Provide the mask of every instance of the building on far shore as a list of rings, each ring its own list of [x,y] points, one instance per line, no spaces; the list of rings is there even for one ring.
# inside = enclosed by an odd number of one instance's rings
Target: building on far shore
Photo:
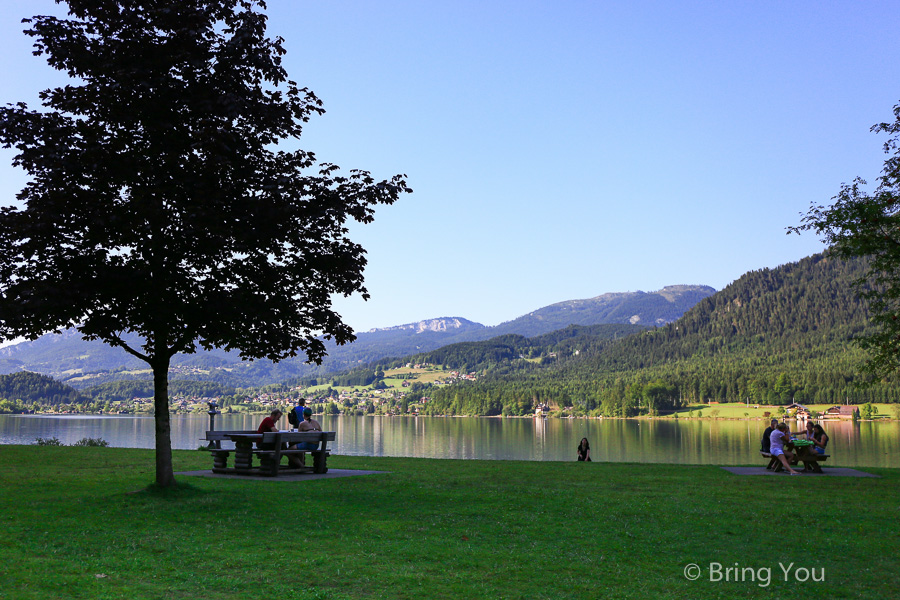
[[[858,406],[852,405],[846,406],[834,406],[828,409],[823,415],[824,418],[833,419],[848,419],[859,418],[859,410]]]
[[[806,420],[811,418],[811,412],[806,406],[795,402],[785,407],[785,414],[791,417],[802,420]]]

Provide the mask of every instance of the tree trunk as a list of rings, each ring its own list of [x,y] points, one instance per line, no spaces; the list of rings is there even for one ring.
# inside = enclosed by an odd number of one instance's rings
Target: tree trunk
[[[168,394],[168,374],[169,358],[166,352],[154,357],[152,365],[154,380],[155,439],[156,455],[156,484],[162,488],[174,487],[176,483],[173,472],[171,442]]]

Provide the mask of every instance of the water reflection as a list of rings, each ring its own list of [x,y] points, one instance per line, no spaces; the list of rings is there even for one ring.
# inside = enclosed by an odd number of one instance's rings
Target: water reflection
[[[575,461],[575,448],[583,436],[590,441],[594,461],[705,464],[751,464],[760,462],[757,450],[767,421],[520,419],[428,417],[404,418],[323,416],[318,418],[325,429],[339,432],[334,452],[345,455],[388,456],[498,460]],[[0,444],[32,444],[37,437],[59,439],[68,445],[84,437],[101,437],[117,447],[154,448],[154,422],[152,417],[80,415],[76,416],[0,415]],[[824,426],[831,440],[829,465],[900,467],[900,423],[893,421],[876,423],[826,422]],[[207,415],[173,416],[171,421],[173,448],[193,449],[199,446],[208,424]],[[255,429],[262,417],[238,414],[222,414],[217,419],[217,429]]]

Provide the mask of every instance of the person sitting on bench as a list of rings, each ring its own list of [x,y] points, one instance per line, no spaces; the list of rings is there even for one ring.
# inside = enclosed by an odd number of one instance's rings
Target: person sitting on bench
[[[301,432],[312,431],[321,432],[322,430],[320,425],[316,420],[312,419],[312,410],[307,406],[303,411],[303,416],[304,420],[299,424],[298,429]],[[320,443],[314,442],[302,442],[295,445],[296,449],[313,451],[318,449]],[[305,465],[305,453],[300,453],[300,461],[301,465]]]
[[[806,440],[810,441],[814,441],[814,425],[812,420],[807,420],[806,425],[806,429],[802,432],[797,435],[804,435]]]
[[[820,424],[816,424],[814,427],[814,433],[811,439],[814,443],[814,449],[818,454],[823,455],[825,454],[825,450],[829,440],[829,438]]]
[[[789,434],[789,427],[784,423],[779,423],[775,431],[773,431],[770,437],[770,451],[773,458],[777,457],[786,469],[793,475],[801,474],[790,467],[789,461],[794,457],[791,453],[784,450],[784,445],[786,441],[790,441]]]
[[[776,430],[778,422],[774,417],[771,421],[770,426],[765,429],[763,435],[761,442],[761,452],[766,453],[770,453],[770,437],[772,432]]]
[[[276,432],[280,431],[277,426],[277,422],[283,414],[281,410],[276,409],[271,412],[270,416],[264,419],[258,428],[257,433],[261,434],[269,432]],[[260,450],[268,450],[273,451],[276,449],[274,443],[265,443],[260,440],[256,443]],[[303,465],[301,460],[293,456],[288,456],[289,462],[293,467],[302,467]],[[282,442],[282,450],[288,446]]]
[[[257,431],[260,434],[268,432],[278,432],[277,422],[283,414],[281,410],[276,409],[271,412],[270,416],[263,419]],[[273,448],[268,448],[264,447],[272,444],[265,444],[265,446],[261,440],[256,445],[261,449],[275,449]]]

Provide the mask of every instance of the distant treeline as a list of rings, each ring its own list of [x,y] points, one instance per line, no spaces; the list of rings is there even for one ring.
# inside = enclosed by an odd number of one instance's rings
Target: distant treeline
[[[18,401],[24,404],[32,404],[36,402],[40,404],[54,405],[84,402],[88,399],[71,387],[44,375],[31,372],[20,372],[0,376],[0,398],[12,401]]]
[[[102,384],[88,389],[84,392],[90,395],[91,399],[96,402],[130,401],[134,398],[153,398],[153,381],[118,381]],[[235,388],[207,381],[193,381],[175,380],[169,382],[168,393],[170,398],[176,396],[215,397],[235,394]]]
[[[103,404],[108,402],[129,401],[135,398],[153,398],[153,381],[121,381],[102,384],[81,392],[48,376],[31,372],[21,372],[0,376],[0,399],[9,401],[4,406],[8,409],[14,406],[20,411],[36,405],[43,406]],[[178,380],[169,382],[169,396],[222,397],[235,394],[235,388],[209,382],[183,381]]]

